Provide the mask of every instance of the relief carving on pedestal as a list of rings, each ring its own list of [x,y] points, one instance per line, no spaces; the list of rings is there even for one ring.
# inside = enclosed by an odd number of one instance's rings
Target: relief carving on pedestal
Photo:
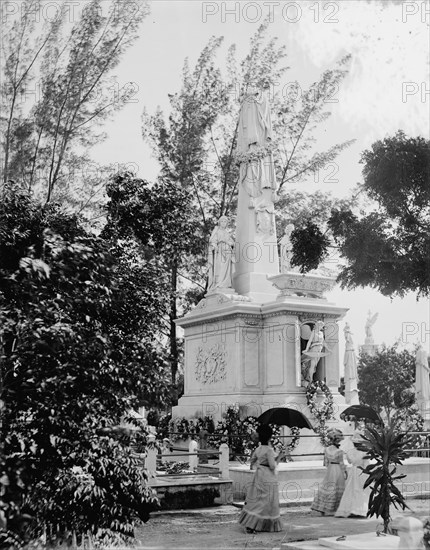
[[[211,384],[225,379],[226,375],[226,361],[227,353],[224,344],[216,344],[210,348],[204,348],[200,346],[197,351],[196,359],[195,372],[196,380],[204,384]]]

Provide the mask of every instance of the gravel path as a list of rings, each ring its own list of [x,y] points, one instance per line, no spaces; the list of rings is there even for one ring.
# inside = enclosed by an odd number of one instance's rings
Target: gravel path
[[[137,531],[138,547],[147,550],[183,550],[200,549],[205,550],[268,549],[279,548],[282,542],[317,539],[324,536],[349,535],[375,531],[380,521],[374,519],[321,517],[318,513],[310,511],[309,507],[280,508],[285,531],[278,533],[260,533],[253,535],[246,534],[243,528],[237,524],[239,510],[232,506],[222,506],[205,509],[160,512],[153,515],[147,524]],[[430,500],[412,500],[407,502],[414,511],[413,515],[421,517],[430,515]],[[393,517],[400,514],[393,509]]]

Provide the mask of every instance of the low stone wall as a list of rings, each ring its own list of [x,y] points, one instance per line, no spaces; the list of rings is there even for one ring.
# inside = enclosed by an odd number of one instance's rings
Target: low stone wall
[[[279,495],[284,504],[293,506],[303,501],[312,500],[318,488],[324,477],[326,469],[323,465],[322,460],[317,461],[303,461],[278,464],[278,473]],[[399,481],[398,487],[407,498],[426,498],[430,493],[430,459],[413,457],[405,460],[404,464],[397,469],[398,474],[406,474],[407,477]],[[232,488],[234,501],[244,500],[248,484],[251,482],[254,472],[250,470],[249,465],[241,465],[229,468],[230,478],[233,482]]]

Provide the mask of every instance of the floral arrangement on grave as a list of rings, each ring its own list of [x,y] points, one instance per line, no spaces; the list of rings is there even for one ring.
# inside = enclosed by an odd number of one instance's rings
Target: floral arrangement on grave
[[[171,413],[168,413],[163,415],[159,417],[159,419],[157,427],[157,436],[159,439],[163,439],[167,437],[169,437],[169,428],[172,417]]]
[[[314,431],[320,435],[321,444],[325,447],[329,445],[330,443],[327,437],[327,433],[328,429],[326,424],[330,419],[334,418],[334,401],[332,393],[326,384],[320,380],[316,380],[309,384],[306,389],[306,394],[307,404],[311,413],[318,422],[318,424],[314,426]],[[320,405],[318,403],[318,393],[320,392],[324,393],[324,398]]]
[[[171,419],[169,422],[169,432],[165,437],[169,436],[172,442],[180,440],[186,441],[188,438],[199,434],[202,429],[206,430],[210,434],[214,432],[215,428],[213,418],[210,416],[206,416],[188,420],[184,417],[177,419]]]
[[[157,470],[162,471],[163,471],[167,474],[177,474],[185,472],[189,472],[189,463],[187,462],[178,462],[168,461],[163,463],[162,463],[157,466]]]
[[[222,443],[226,443],[229,445],[231,456],[243,455],[245,450],[242,435],[242,421],[240,417],[239,405],[232,405],[227,408],[223,420],[218,422],[212,435],[208,437],[208,445],[212,447],[217,447]]]
[[[201,429],[205,429],[208,433],[207,438],[207,445],[211,448],[218,448],[221,443],[228,443],[232,456],[237,457],[243,456],[249,457],[258,444],[252,441],[252,434],[256,431],[259,424],[257,418],[253,416],[249,416],[241,421],[239,408],[236,404],[228,407],[223,419],[215,426],[212,417],[208,416],[203,419],[188,420],[184,418],[178,419],[171,423],[172,429],[170,436],[171,440],[187,439],[190,434],[195,433],[198,435]],[[288,456],[298,445],[300,438],[300,432],[299,428],[291,427],[291,440],[288,445],[284,445],[280,436],[281,432],[281,428],[276,425],[271,425],[273,432],[271,443],[275,450],[278,452],[282,450],[287,452],[287,460],[293,460]],[[181,432],[175,435],[174,431]]]

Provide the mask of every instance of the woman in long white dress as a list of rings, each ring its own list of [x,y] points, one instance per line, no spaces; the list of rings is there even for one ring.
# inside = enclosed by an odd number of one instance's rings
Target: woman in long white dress
[[[355,444],[362,440],[360,431],[355,431],[351,440],[352,444],[350,448],[346,451],[346,457],[351,466],[349,470],[344,492],[338,508],[335,514],[336,517],[363,516],[367,516],[369,496],[370,496],[370,488],[362,488],[367,478],[359,467],[365,468],[368,464],[368,460],[364,459],[365,453],[356,449]]]

